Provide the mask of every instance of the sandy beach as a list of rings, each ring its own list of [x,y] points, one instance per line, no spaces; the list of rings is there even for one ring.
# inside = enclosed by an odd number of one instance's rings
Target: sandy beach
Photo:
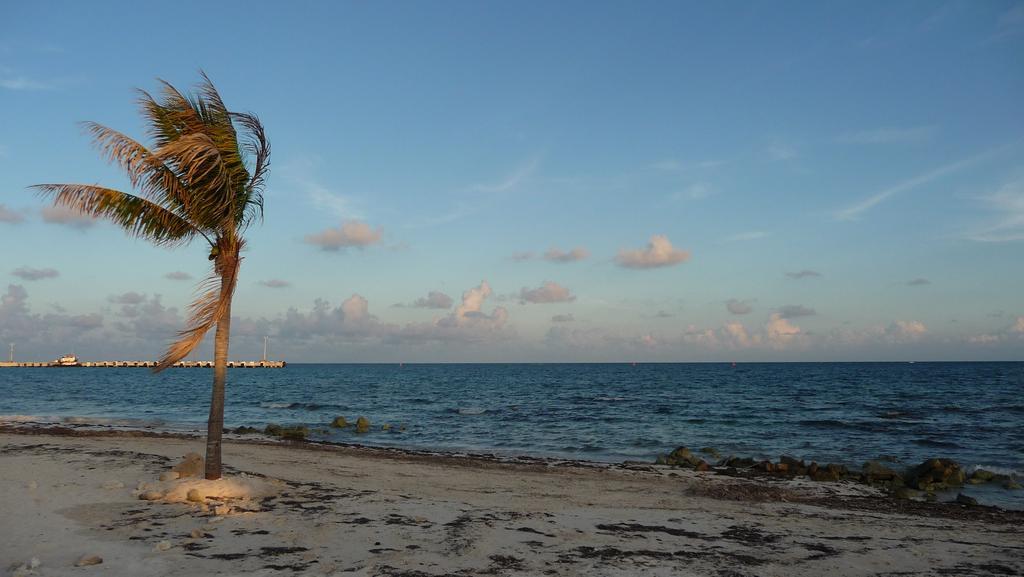
[[[1017,575],[1024,571],[1024,514],[983,507],[891,501],[863,486],[788,480],[749,480],[643,465],[598,466],[594,464],[529,460],[510,462],[481,457],[427,455],[395,450],[236,441],[226,444],[225,459],[228,475],[274,487],[275,495],[243,502],[226,499],[204,505],[141,500],[138,495],[189,452],[202,451],[202,439],[99,433],[77,436],[7,432],[0,433],[0,562],[7,575],[169,575],[693,575],[732,576],[835,575]],[[103,562],[78,568],[74,564],[92,556]]]

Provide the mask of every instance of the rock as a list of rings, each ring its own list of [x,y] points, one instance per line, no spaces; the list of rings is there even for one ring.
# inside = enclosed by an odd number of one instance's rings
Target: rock
[[[813,480],[821,482],[832,482],[839,481],[847,475],[848,471],[844,465],[828,464],[824,467],[818,467],[813,462],[811,467],[808,470],[808,474]],[[811,474],[811,468],[816,470]]]
[[[38,489],[38,482],[34,480],[32,480],[27,484],[27,488],[30,490],[34,490]]]
[[[912,489],[905,487],[899,487],[894,490],[892,494],[894,498],[901,499],[911,499],[915,498],[918,494],[918,492]]]
[[[171,542],[167,540],[164,540],[157,543],[154,548],[157,551],[162,551],[160,552],[171,550],[172,546]]]
[[[156,491],[146,491],[139,494],[139,500],[154,501],[159,500],[163,498],[163,493]]]
[[[775,471],[775,465],[771,461],[765,460],[757,464],[757,469],[767,473],[771,473]]]
[[[960,466],[954,461],[947,459],[939,459],[928,459],[910,470],[907,475],[906,482],[908,486],[923,490],[933,490],[951,487],[962,486],[966,479],[966,475]]]
[[[716,459],[720,458],[720,454],[715,448],[711,447],[705,447],[700,449],[700,453],[708,455]]]
[[[331,427],[338,428],[346,428],[350,425],[347,420],[344,416],[339,416],[334,418],[334,419],[331,423]]]
[[[232,433],[245,435],[250,434],[256,434],[260,432],[257,428],[253,427],[245,426],[240,426],[232,431]]]
[[[196,528],[197,529],[193,529],[190,533],[190,537],[194,539],[198,539],[202,538],[206,535],[202,529]]]
[[[186,499],[190,502],[199,503],[203,503],[205,499],[201,492],[195,488],[191,488],[187,493]]]
[[[84,555],[79,558],[73,566],[79,567],[97,565],[103,563],[102,557],[95,555]]]
[[[702,471],[700,472],[708,471],[711,469],[710,465],[706,462],[702,460],[700,462],[695,468],[696,471]]]
[[[281,438],[287,440],[305,440],[309,434],[309,428],[305,426],[300,426],[287,427],[283,428],[280,435]]]
[[[779,459],[779,463],[787,466],[788,469],[793,470],[803,468],[807,468],[803,460],[798,460],[794,457],[787,455],[782,455]]]
[[[959,493],[956,498],[955,502],[959,504],[970,506],[977,506],[978,502],[975,498]]]
[[[172,471],[178,473],[180,478],[201,477],[204,472],[204,458],[195,452],[186,454],[182,461],[173,467]]]
[[[370,421],[366,418],[360,415],[356,422],[356,433],[365,433],[369,432],[370,428]]]
[[[1010,490],[1019,490],[1023,487],[1021,484],[1013,480],[1008,480],[1003,484],[1003,488]]]
[[[984,483],[990,481],[995,477],[995,473],[982,469],[977,469],[971,474],[970,479],[971,483],[974,484]]]
[[[231,511],[231,507],[227,505],[219,505],[213,509],[215,516],[224,516],[228,515]]]
[[[887,467],[877,460],[865,462],[862,467],[862,473],[864,477],[864,481],[869,484],[879,482],[892,482],[901,479],[900,475],[895,471]]]
[[[178,479],[181,475],[177,472],[172,470],[173,471],[168,471],[163,473],[159,476],[160,481],[169,481]]]
[[[754,466],[758,463],[750,458],[731,457],[726,460],[725,465],[730,467],[734,467],[738,469],[749,468]]]
[[[280,436],[282,431],[282,426],[275,424],[268,424],[264,430],[264,434],[272,436]]]
[[[775,472],[782,473],[789,473],[789,469],[790,465],[787,463],[779,463],[774,465]]]
[[[381,430],[384,431],[388,431],[391,429],[391,425],[386,423],[382,425]]]
[[[102,489],[112,490],[121,489],[125,486],[123,482],[119,481],[107,481],[102,484]]]

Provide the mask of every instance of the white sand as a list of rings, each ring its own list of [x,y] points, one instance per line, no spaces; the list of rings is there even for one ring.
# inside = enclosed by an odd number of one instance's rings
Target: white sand
[[[912,514],[892,514],[878,508],[853,511],[840,503],[843,495],[862,508],[864,488],[837,484],[738,481],[704,473],[588,467],[503,464],[481,460],[418,456],[359,449],[313,450],[285,446],[227,443],[224,458],[231,474],[225,486],[242,479],[245,492],[257,488],[253,499],[223,499],[204,510],[196,504],[138,500],[140,482],[164,490],[206,485],[180,481],[157,482],[158,476],[189,451],[202,452],[202,440],[131,438],[31,436],[0,434],[0,575],[14,574],[16,567],[37,557],[39,566],[20,568],[21,574],[58,576],[243,575],[620,575],[784,576],[795,575],[998,575],[1024,573],[1024,534],[1020,514],[969,514],[962,520],[949,505]],[[716,499],[694,494],[748,495],[751,489],[773,498],[767,501]],[[102,564],[74,568],[77,559],[100,555]],[[213,514],[217,505],[234,509],[224,517]],[[738,492],[730,489],[736,482],[746,488]]]

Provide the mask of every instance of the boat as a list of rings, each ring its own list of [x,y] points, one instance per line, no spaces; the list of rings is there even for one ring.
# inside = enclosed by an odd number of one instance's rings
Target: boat
[[[81,366],[78,358],[75,354],[63,356],[53,362],[54,366],[66,367]]]

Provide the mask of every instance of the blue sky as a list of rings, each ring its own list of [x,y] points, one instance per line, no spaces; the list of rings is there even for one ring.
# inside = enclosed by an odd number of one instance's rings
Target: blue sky
[[[154,358],[183,322],[183,311],[208,263],[201,245],[168,252],[128,238],[111,226],[48,211],[25,187],[38,182],[95,182],[126,188],[125,179],[99,158],[75,122],[89,119],[142,137],[133,88],[157,90],[157,76],[185,88],[205,69],[232,108],[259,113],[274,146],[265,224],[252,229],[238,295],[232,357],[256,358],[268,333],[277,354],[293,361],[443,361],[1024,359],[1024,66],[1024,4],[1017,2],[905,2],[892,3],[310,2],[294,5],[185,2],[173,12],[134,3],[26,3],[5,6],[0,31],[0,236],[5,256],[0,275],[0,340],[18,343],[19,357],[48,359],[73,349],[82,356]]]

